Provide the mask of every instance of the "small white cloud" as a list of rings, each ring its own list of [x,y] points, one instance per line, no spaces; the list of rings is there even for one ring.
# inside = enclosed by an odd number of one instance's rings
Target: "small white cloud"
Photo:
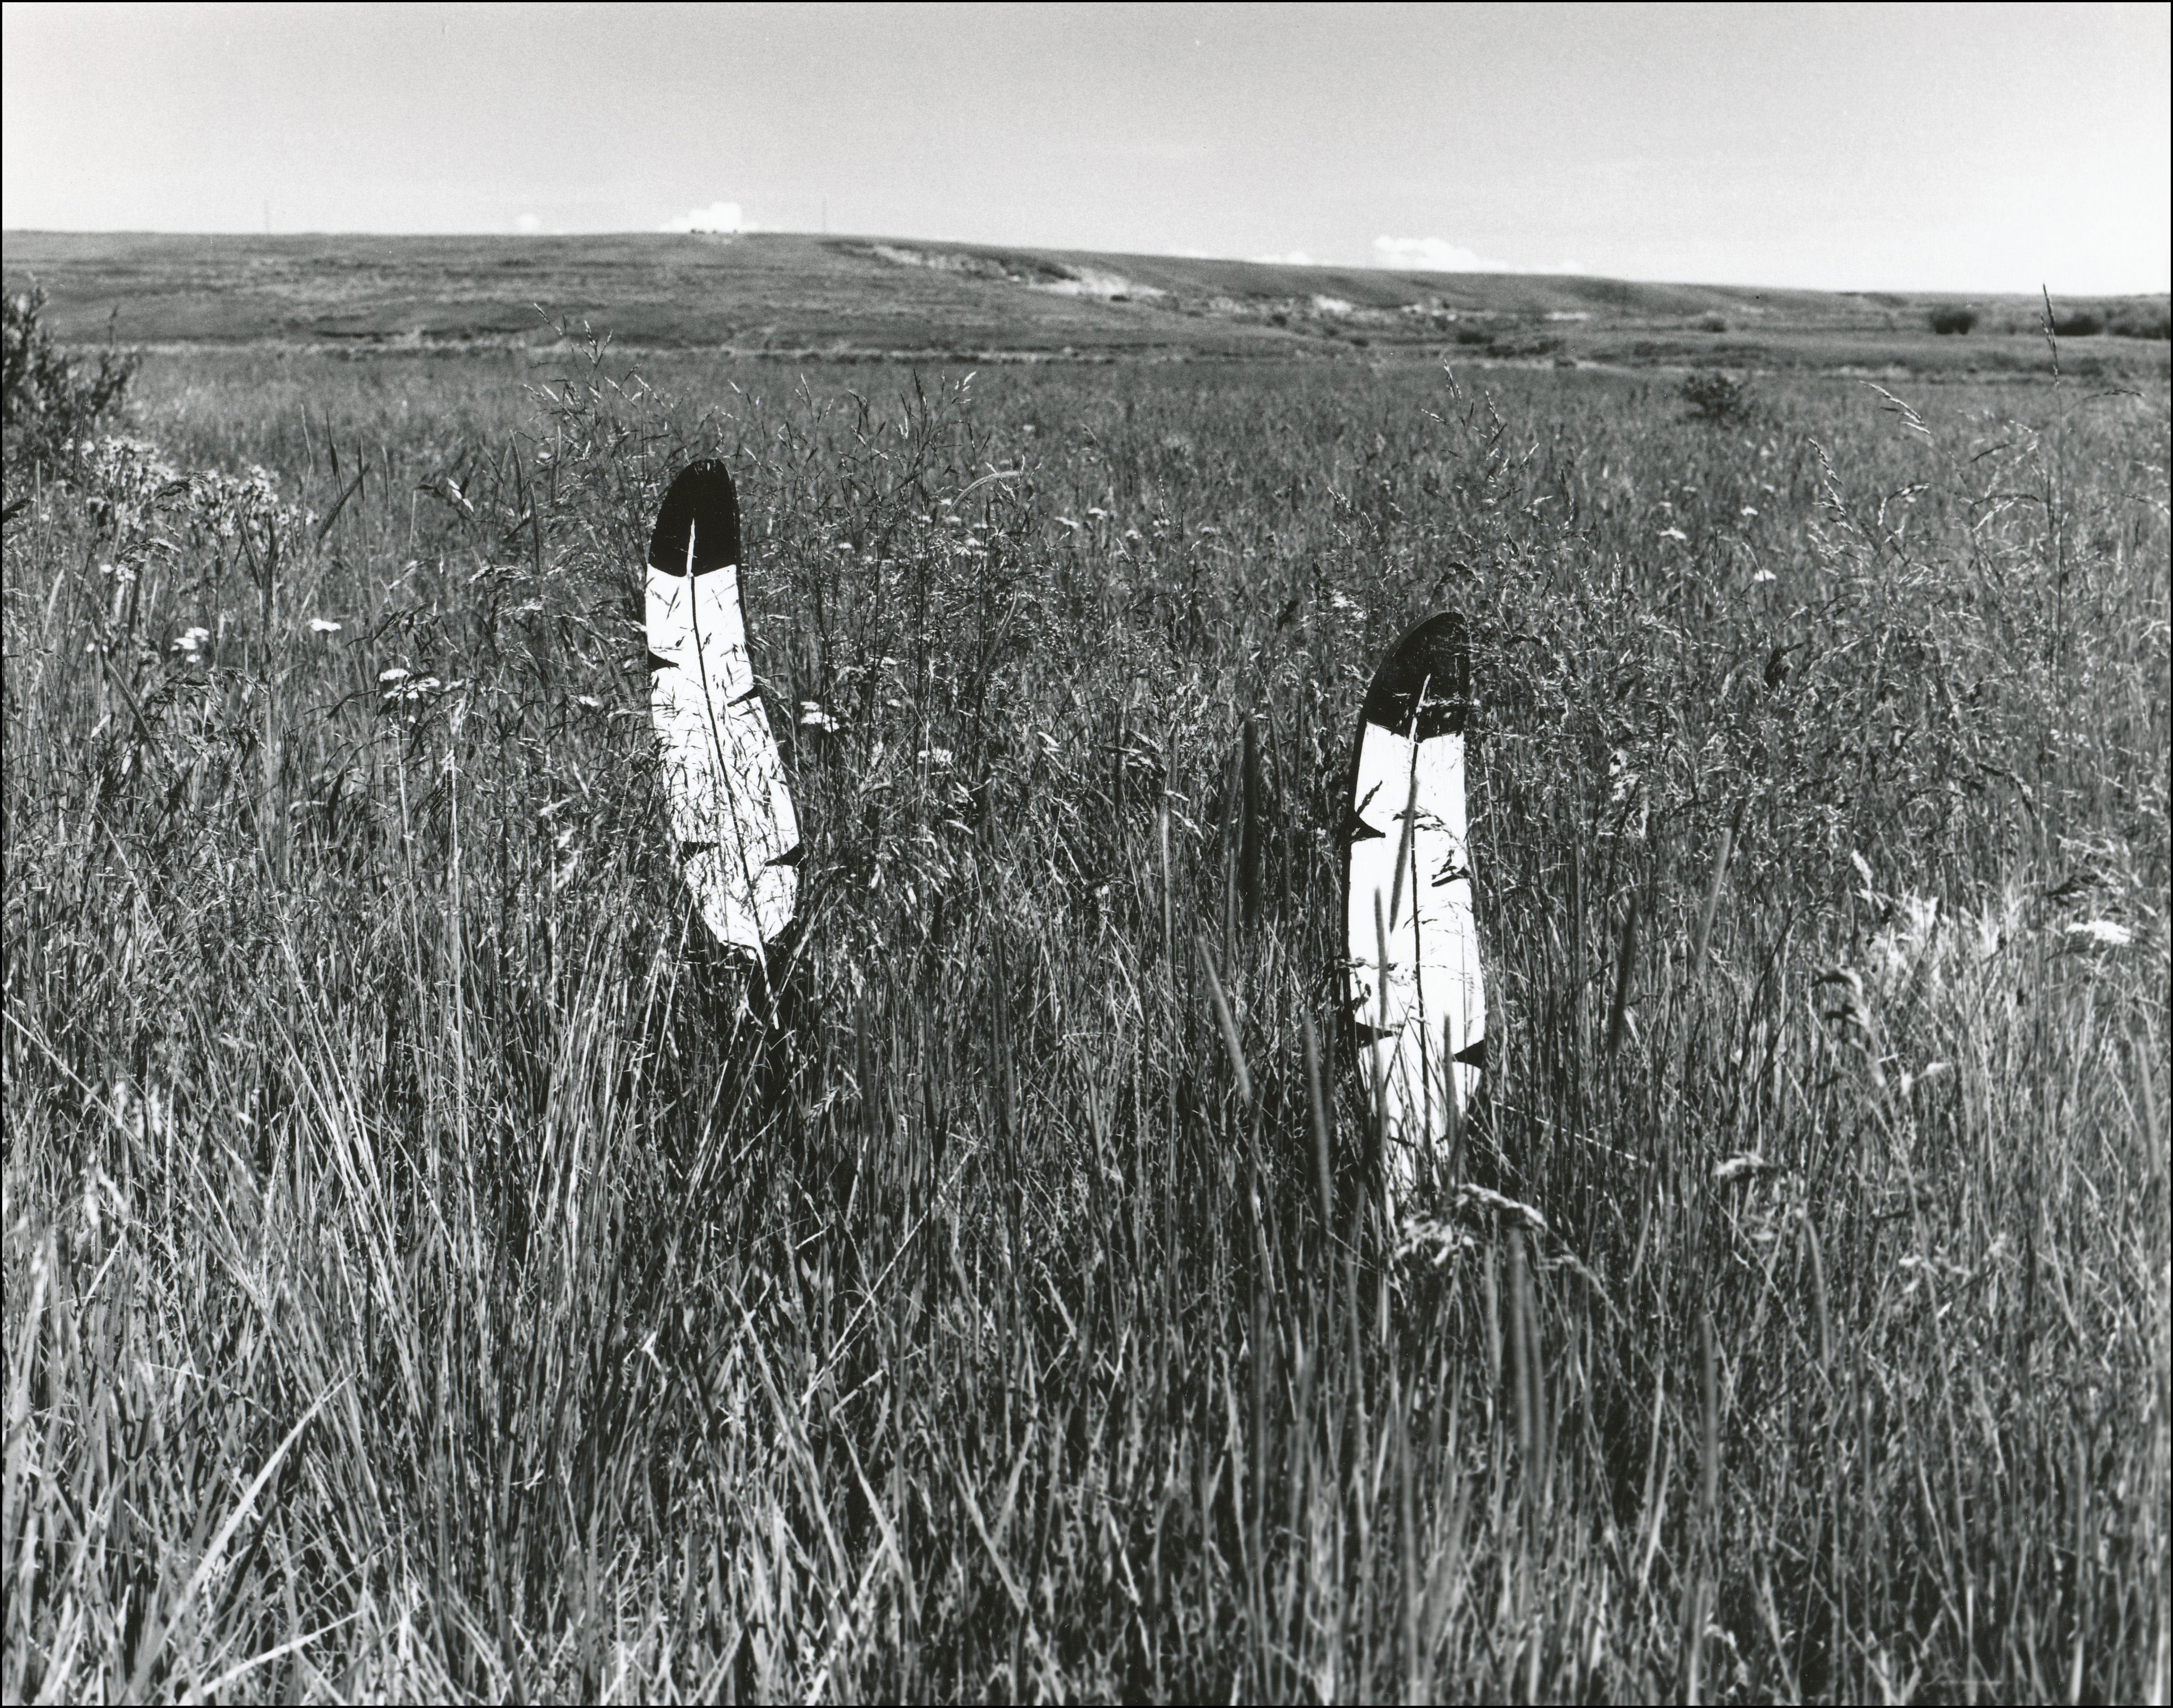
[[[1481,256],[1474,251],[1437,237],[1397,237],[1381,235],[1372,244],[1376,266],[1395,270],[1436,272],[1487,272],[1508,271],[1502,263]]]
[[[1382,235],[1373,242],[1374,265],[1388,270],[1450,272],[1469,272],[1583,275],[1590,271],[1577,261],[1566,259],[1552,265],[1520,266],[1482,255],[1469,248],[1437,237],[1399,237]]]
[[[666,222],[660,229],[662,232],[681,234],[704,233],[735,233],[742,229],[742,211],[741,204],[735,202],[715,201],[705,207],[693,209],[686,214]]]
[[[1312,266],[1319,264],[1306,251],[1300,249],[1284,252],[1259,255],[1250,257],[1252,261],[1260,264],[1295,266]]]
[[[516,218],[515,224],[516,231],[523,235],[535,234],[541,230],[541,218],[534,213],[523,213]]]

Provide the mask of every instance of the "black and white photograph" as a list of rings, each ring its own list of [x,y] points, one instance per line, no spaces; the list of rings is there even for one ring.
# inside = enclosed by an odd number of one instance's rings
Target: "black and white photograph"
[[[10,1702],[2150,1703],[2173,1689],[2173,6],[2095,4],[7,4],[0,7],[0,1697]]]

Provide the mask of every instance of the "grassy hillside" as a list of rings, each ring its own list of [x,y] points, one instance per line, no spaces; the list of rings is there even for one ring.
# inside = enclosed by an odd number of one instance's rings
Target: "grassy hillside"
[[[124,442],[8,482],[1,785],[7,1433],[0,1691],[10,1700],[2165,1700],[2168,1645],[2168,390],[1759,380],[1730,419],[1692,418],[1668,380],[1322,359],[880,372],[682,353],[600,363],[251,349],[161,353]],[[1373,1188],[1367,1113],[1336,1026],[1345,743],[1372,663],[1414,617],[1451,606],[1480,634],[1473,835],[1492,1019],[1486,1098],[1454,1174],[1393,1218]],[[650,507],[685,458],[727,455],[743,490],[753,637],[808,836],[802,929],[767,984],[707,955],[676,876],[649,719],[637,568]],[[817,246],[828,267],[1087,326],[1154,313]],[[364,267],[344,313],[376,315],[386,274]],[[295,328],[332,310],[265,282]]]
[[[1464,360],[2050,373],[2036,299],[1985,299],[1969,336],[1935,337],[1928,316],[1952,299],[1642,284],[1594,278],[1412,273],[788,234],[555,238],[207,237],[7,233],[3,244],[8,289],[45,284],[56,330],[79,341],[104,336],[111,317],[127,342],[267,343],[360,348],[548,343],[560,322],[587,323],[625,345],[804,356],[1306,357],[1326,359],[1412,355]],[[2071,369],[2165,372],[2163,331],[2155,341],[2103,335],[2071,343]],[[2165,299],[2060,305],[2104,325],[2143,332],[2165,325]]]

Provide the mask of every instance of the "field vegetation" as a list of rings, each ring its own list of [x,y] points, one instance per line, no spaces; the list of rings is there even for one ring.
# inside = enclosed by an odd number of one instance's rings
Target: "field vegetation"
[[[1755,380],[1701,401],[1664,378],[1362,362],[865,370],[581,349],[523,356],[154,354],[121,430],[8,461],[4,605],[4,1695],[31,1698],[2165,1700],[2168,1662],[2168,396],[2162,369],[2134,388]],[[1448,606],[1479,635],[1474,835],[1492,1012],[1487,1088],[1451,1171],[1411,1207],[1384,1207],[1338,1009],[1343,768],[1367,674],[1407,624]],[[763,978],[708,953],[675,874],[646,703],[638,572],[651,508],[696,454],[728,455],[741,488],[757,656],[809,838],[801,929]]]
[[[278,346],[305,351],[549,349],[563,321],[610,327],[623,351],[704,351],[804,362],[1086,362],[1250,358],[1312,363],[1452,355],[1469,364],[1690,368],[2050,378],[2041,296],[1994,296],[1969,302],[1928,293],[1845,293],[1647,283],[1578,277],[1422,272],[1184,257],[1100,254],[795,234],[553,237],[216,236],[11,232],[3,240],[7,290],[48,289],[50,321],[63,338],[95,340],[117,315],[121,337],[152,346]],[[2070,375],[2162,380],[2169,371],[2165,296],[2068,299],[2053,283],[2058,310]],[[1965,313],[1976,335],[1965,342],[1938,336]]]

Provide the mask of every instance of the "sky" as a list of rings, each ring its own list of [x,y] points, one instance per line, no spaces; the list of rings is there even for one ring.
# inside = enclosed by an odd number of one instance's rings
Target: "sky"
[[[2167,290],[2173,254],[2173,8],[2165,5],[1967,6],[884,7],[7,5],[0,10],[0,224],[9,229],[544,234],[738,227],[1093,250],[1816,288],[2100,294]]]

